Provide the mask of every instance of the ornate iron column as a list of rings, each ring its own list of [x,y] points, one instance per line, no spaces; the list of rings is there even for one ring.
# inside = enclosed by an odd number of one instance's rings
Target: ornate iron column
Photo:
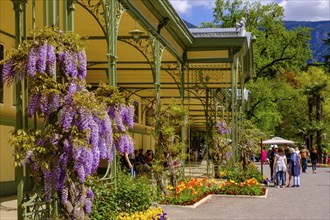
[[[12,0],[13,4],[13,8],[15,12],[15,43],[17,48],[21,43],[22,41],[22,19],[24,8],[25,3],[26,5],[26,0]],[[21,167],[16,167],[15,170],[15,177],[17,185],[17,216],[19,220],[23,219],[23,208],[22,210],[23,196],[24,183],[23,176],[23,168]],[[16,123],[15,130],[18,130],[23,128],[23,116],[22,93],[22,83],[16,76],[15,80],[16,90]]]
[[[155,86],[156,96],[155,94],[156,99],[155,104],[156,104],[155,109],[156,107],[156,134],[159,135],[160,131],[160,119],[159,121],[160,113],[160,83],[161,63],[162,55],[164,48],[164,47],[160,41],[154,36],[151,34],[149,34],[150,41],[152,42],[152,47],[154,62],[153,66],[155,77]]]
[[[236,95],[234,89],[235,91],[235,61],[233,60],[231,64],[231,118],[232,126],[231,130],[232,148],[234,159],[235,162],[237,158],[236,157],[237,150],[236,145],[236,134],[235,129],[236,131],[235,118],[235,97]]]
[[[181,107],[184,108],[184,101],[185,85],[184,80],[185,82],[184,73],[184,65],[182,65],[179,61],[178,63],[178,68],[180,75],[180,91]],[[188,119],[184,118],[185,122],[183,126],[181,126],[181,141],[182,147],[181,152],[182,156],[185,154],[185,147],[186,131],[186,127],[185,125],[187,124],[186,121]],[[182,163],[183,175],[184,177],[185,165],[185,161],[186,160],[182,159],[181,163]]]
[[[65,1],[63,2],[66,2],[67,6],[68,22],[67,27],[68,31],[74,32],[74,18],[75,4],[75,0],[67,0],[67,2]],[[64,27],[66,27],[66,24],[64,24]],[[65,19],[66,21],[66,17],[65,15]]]
[[[105,24],[103,28],[105,31],[107,42],[107,46],[108,70],[107,72],[108,84],[115,87],[117,86],[117,72],[116,74],[117,66],[117,45],[118,29],[119,23],[121,16],[125,10],[123,6],[116,0],[102,0],[103,12],[104,22]],[[114,155],[112,164],[108,166],[107,172],[103,178],[107,180],[110,170],[110,178],[116,177],[117,173],[116,161],[116,157]],[[116,151],[114,149],[114,153],[116,156]],[[116,188],[116,180],[114,183]]]

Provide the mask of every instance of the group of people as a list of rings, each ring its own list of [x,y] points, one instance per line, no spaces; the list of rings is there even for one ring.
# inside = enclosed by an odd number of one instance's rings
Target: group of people
[[[308,160],[310,156],[312,166],[313,174],[316,174],[316,165],[318,158],[316,148],[313,148],[311,154],[310,154],[305,145],[300,151],[297,146],[296,148],[290,148],[286,145],[282,148],[275,145],[271,145],[268,151],[264,147],[261,154],[261,158],[262,162],[269,163],[271,176],[271,180],[270,181],[275,183],[274,185],[279,188],[290,187],[300,187],[300,170],[305,174],[308,166]],[[291,185],[291,181],[293,178],[293,185]]]
[[[122,155],[120,160],[121,164],[122,170],[126,170],[131,172],[132,179],[133,178],[134,178],[137,172],[148,171],[150,171],[152,166],[154,155],[151,149],[147,150],[145,154],[143,154],[143,149],[138,149],[140,150],[134,150],[134,153],[124,154]]]

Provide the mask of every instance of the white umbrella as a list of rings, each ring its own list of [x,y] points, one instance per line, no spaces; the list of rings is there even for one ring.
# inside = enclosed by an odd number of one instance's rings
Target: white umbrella
[[[280,137],[274,137],[274,138],[267,140],[261,142],[264,144],[292,144],[290,145],[294,144],[294,141],[284,139]]]

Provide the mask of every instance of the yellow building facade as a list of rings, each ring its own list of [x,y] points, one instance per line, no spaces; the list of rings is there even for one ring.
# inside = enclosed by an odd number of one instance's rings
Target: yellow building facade
[[[181,132],[187,149],[191,146],[191,137],[205,133],[207,129],[208,117],[222,117],[236,125],[238,118],[238,112],[244,110],[245,103],[244,92],[244,80],[253,74],[252,64],[253,60],[253,36],[244,30],[244,23],[241,27],[229,28],[188,28],[184,21],[180,18],[168,0],[133,0],[23,0],[0,0],[0,43],[4,59],[6,55],[6,51],[16,47],[20,42],[31,37],[30,32],[48,26],[55,26],[66,32],[71,31],[88,38],[86,50],[87,56],[87,82],[95,87],[101,82],[113,84],[128,92],[136,107],[135,122],[134,128],[130,132],[135,141],[135,149],[156,150],[155,141],[151,133],[154,128],[148,126],[149,113],[160,103],[167,104],[174,102],[184,107],[189,112],[189,129]],[[0,122],[0,196],[16,193],[16,185],[13,150],[8,142],[11,132],[17,128],[17,99],[16,88],[1,85]],[[33,120],[25,118],[24,90],[22,95],[22,125],[28,127],[33,125]],[[233,140],[237,138],[234,133]]]

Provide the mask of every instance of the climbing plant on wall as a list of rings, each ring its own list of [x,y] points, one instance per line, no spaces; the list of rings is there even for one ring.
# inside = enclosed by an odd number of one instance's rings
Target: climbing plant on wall
[[[163,176],[162,174],[165,169],[168,169],[171,182],[171,185],[176,186],[176,167],[179,166],[180,162],[183,158],[181,153],[182,149],[182,145],[180,133],[181,126],[184,126],[187,113],[184,108],[174,103],[168,105],[161,105],[159,119],[153,117],[150,121],[150,123],[156,126],[156,120],[159,120],[159,126],[160,124],[159,132],[154,134],[157,145],[155,148],[155,162],[152,167],[155,174],[158,185],[167,196],[168,193],[163,183]]]
[[[89,91],[85,80],[87,72],[86,66],[85,39],[73,33],[67,33],[51,28],[45,28],[35,34],[33,40],[25,41],[16,49],[11,51],[3,62],[4,66],[1,77],[7,85],[12,84],[17,76],[19,80],[27,79],[29,97],[28,106],[28,116],[32,118],[35,114],[42,123],[42,128],[26,129],[14,131],[10,141],[15,150],[15,166],[30,164],[37,184],[42,187],[45,201],[49,203],[55,194],[60,198],[62,211],[65,218],[76,219],[84,219],[90,212],[94,195],[91,189],[85,186],[85,181],[88,176],[95,174],[99,165],[100,159],[106,159],[111,164],[115,147],[121,153],[128,153],[134,151],[134,143],[128,132],[128,128],[133,128],[134,107],[117,88],[102,84],[93,92]]]

